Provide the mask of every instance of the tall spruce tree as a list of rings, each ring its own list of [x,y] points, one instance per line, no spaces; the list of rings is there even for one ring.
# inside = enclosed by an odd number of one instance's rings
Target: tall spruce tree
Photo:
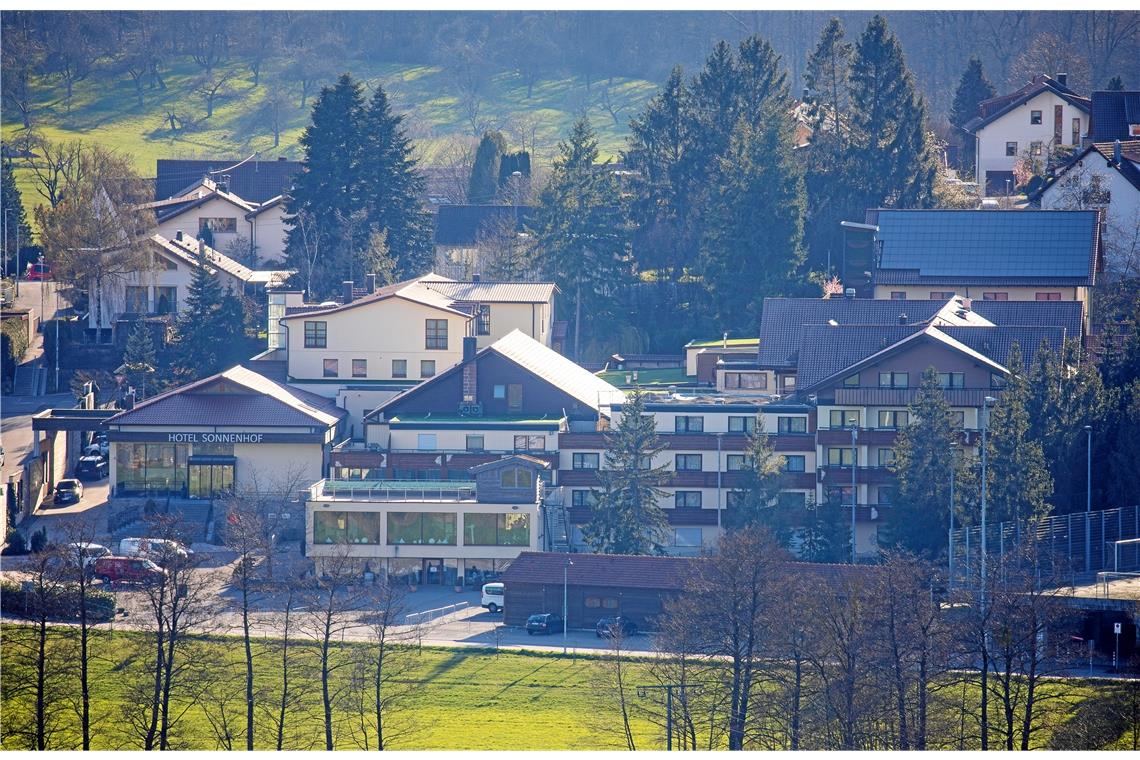
[[[759,525],[767,526],[783,543],[787,543],[790,521],[780,514],[777,505],[780,488],[780,478],[784,465],[784,456],[776,454],[774,446],[764,428],[762,415],[757,415],[754,428],[748,439],[744,455],[741,487],[733,490],[733,506],[724,513],[724,526],[735,529]]]
[[[573,358],[580,360],[584,333],[595,334],[595,325],[613,329],[614,300],[611,294],[624,283],[629,273],[628,234],[624,221],[617,184],[606,164],[599,163],[597,139],[587,120],[583,118],[575,123],[568,139],[561,142],[549,181],[540,195],[531,226],[539,253],[539,266],[554,280],[573,306]]]
[[[868,24],[856,46],[851,72],[851,102],[857,106],[852,112],[850,143],[844,169],[844,181],[851,194],[847,208],[850,218],[862,219],[865,209],[884,206],[902,208],[923,208],[932,205],[936,164],[927,139],[925,105],[915,86],[913,76],[906,66],[901,45],[883,17],[877,14]]]
[[[988,479],[990,518],[993,522],[1036,519],[1049,514],[1048,498],[1052,491],[1052,479],[1040,443],[1031,436],[1030,417],[1027,407],[1030,396],[1030,383],[1025,370],[1020,349],[1015,342],[1007,362],[1010,373],[1005,390],[994,408],[989,421],[988,452]]]
[[[244,313],[239,299],[223,288],[214,269],[210,266],[203,249],[199,248],[186,301],[186,307],[177,322],[178,344],[175,350],[174,373],[176,381],[186,382],[208,376],[222,370],[235,356],[240,357],[244,346]]]
[[[137,390],[139,400],[147,398],[154,389],[153,378],[157,370],[157,356],[151,333],[146,324],[140,321],[135,323],[128,336],[123,355],[123,365],[126,370],[127,381]]]
[[[963,177],[973,178],[975,169],[976,143],[973,135],[964,130],[963,126],[977,115],[979,103],[995,96],[996,92],[984,73],[980,59],[972,57],[963,73],[956,90],[949,115],[949,120],[960,140],[959,169]]]
[[[667,517],[657,502],[665,495],[660,486],[668,475],[665,466],[652,466],[652,459],[667,448],[657,435],[654,415],[646,414],[644,397],[640,390],[634,389],[626,398],[619,423],[606,436],[605,465],[598,473],[601,484],[589,522],[582,528],[584,538],[594,551],[613,554],[640,554],[661,553],[670,533]]]
[[[891,467],[897,478],[897,490],[892,509],[890,538],[909,550],[928,556],[935,556],[944,548],[949,526],[951,472],[955,475],[959,498],[966,489],[970,471],[963,458],[955,453],[956,435],[951,423],[950,406],[940,385],[938,373],[933,366],[924,371],[919,389],[909,409],[909,424],[898,433],[893,449],[894,461]]]
[[[10,159],[5,158],[0,161],[0,212],[3,222],[3,251],[6,263],[12,268],[18,268],[18,248],[32,244],[32,232],[28,223],[20,192],[16,184]],[[0,274],[6,276],[6,271]]]
[[[430,270],[434,256],[432,219],[420,202],[424,180],[418,171],[412,145],[403,128],[404,115],[392,113],[390,102],[383,88],[379,84],[363,111],[360,123],[362,151],[357,175],[359,179],[358,190],[366,222],[360,238],[354,241],[357,264],[364,267],[374,234],[384,232],[387,248],[395,262],[395,278],[399,280],[423,274]],[[350,278],[369,273],[358,268],[350,271]]]
[[[484,134],[477,147],[469,182],[467,198],[468,202],[474,204],[486,204],[494,202],[498,194],[501,159],[507,148],[505,139],[499,131],[489,131]]]

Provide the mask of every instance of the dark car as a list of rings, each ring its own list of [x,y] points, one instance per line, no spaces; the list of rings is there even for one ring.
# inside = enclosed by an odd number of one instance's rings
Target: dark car
[[[619,616],[617,617],[605,617],[598,620],[595,629],[597,638],[612,638],[618,635],[624,638],[638,633],[638,629],[635,623],[628,618]]]
[[[110,585],[126,583],[145,584],[160,582],[165,576],[165,571],[149,559],[130,557],[104,556],[96,560],[93,567],[93,574],[104,583]]]
[[[74,503],[78,503],[81,499],[83,491],[81,483],[75,479],[63,479],[58,482],[54,490],[53,503],[57,506]]]
[[[560,615],[549,613],[531,615],[527,620],[525,626],[528,635],[541,634],[549,634],[563,631],[563,621]]]
[[[98,480],[107,477],[109,472],[109,464],[107,459],[101,455],[90,454],[80,458],[75,468],[75,473],[76,477],[82,480]]]

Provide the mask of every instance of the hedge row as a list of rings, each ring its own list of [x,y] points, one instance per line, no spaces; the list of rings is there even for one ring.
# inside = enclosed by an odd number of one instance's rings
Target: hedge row
[[[0,611],[14,615],[30,618],[38,618],[40,598],[35,589],[25,590],[22,584],[10,581],[0,582]],[[70,584],[63,587],[54,587],[47,590],[45,601],[48,619],[62,621],[71,621],[79,619],[80,603],[80,593],[77,585]],[[87,592],[87,602],[88,620],[92,622],[107,622],[113,618],[115,610],[115,599],[112,593],[90,587]]]

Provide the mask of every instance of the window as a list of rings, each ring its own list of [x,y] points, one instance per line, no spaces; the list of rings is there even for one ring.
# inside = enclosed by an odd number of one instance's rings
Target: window
[[[850,505],[853,500],[853,491],[850,485],[844,486],[831,486],[826,489],[825,496],[827,503],[834,504]]]
[[[436,362],[433,360],[421,360],[420,365],[420,378],[429,378],[434,376],[436,371]]]
[[[767,389],[767,375],[762,372],[725,372],[724,379],[724,387],[727,389]]]
[[[943,389],[965,388],[964,372],[948,372],[944,373],[940,372],[938,376],[939,378],[939,386]]]
[[[149,304],[148,297],[149,289],[144,286],[126,286],[125,291],[125,311],[131,313],[146,314],[149,310]]]
[[[1008,157],[1016,157],[1018,150],[1018,145],[1016,141],[1011,141],[1005,143],[1005,155]]]
[[[509,412],[518,412],[522,410],[523,402],[523,386],[520,384],[508,384],[507,389],[507,408]]]
[[[675,457],[675,469],[678,471],[700,471],[702,468],[702,454],[677,454]]]
[[[514,451],[545,451],[546,447],[545,442],[545,436],[541,435],[514,435]]]
[[[745,469],[745,456],[740,454],[729,454],[726,458],[726,471],[741,471]]]
[[[949,414],[950,422],[951,426],[956,429],[964,429],[965,425],[965,411],[951,411]]]
[[[831,410],[829,416],[830,424],[830,428],[835,429],[855,427],[859,425],[859,410]]]
[[[506,468],[501,472],[500,479],[500,485],[505,488],[529,488],[533,487],[533,474],[531,470],[520,467]]]
[[[756,418],[752,416],[728,416],[728,432],[746,433],[750,434],[754,432],[756,425]]]
[[[237,229],[236,222],[236,217],[199,217],[199,235],[206,233],[236,233]]]
[[[680,415],[675,417],[675,432],[679,433],[688,432],[703,432],[703,417],[699,416],[682,416]]]
[[[787,391],[795,388],[796,380],[795,375],[788,375],[781,378],[782,387]]]
[[[387,516],[387,545],[410,544],[456,545],[456,530],[457,514],[452,513],[389,512]]]
[[[593,507],[597,502],[597,496],[594,491],[586,490],[576,489],[572,491],[572,506],[581,508],[586,507]]]
[[[490,335],[490,305],[479,305],[476,310],[476,335],[481,336]]]
[[[177,287],[170,287],[161,286],[154,289],[155,302],[154,311],[157,314],[172,314],[177,312]],[[270,320],[272,324],[277,324],[272,320]]]
[[[407,359],[392,359],[392,378],[407,378]]]
[[[907,388],[909,384],[909,373],[903,372],[879,372],[879,388]]]
[[[446,350],[448,346],[448,327],[447,320],[439,319],[429,319],[425,321],[425,347],[429,350]]]
[[[803,455],[784,455],[784,470],[787,472],[805,472],[806,466],[806,457]]]
[[[891,448],[880,448],[878,451],[878,466],[883,467],[893,464],[895,460],[895,451]]]
[[[367,359],[352,359],[352,377],[359,378],[367,377]]]
[[[677,491],[675,494],[675,506],[678,508],[700,508],[702,505],[702,495],[700,491]]]
[[[990,385],[991,389],[1004,389],[1006,386],[1006,380],[1005,376],[997,373],[991,373],[990,378]]]
[[[849,467],[853,465],[855,453],[852,448],[844,447],[832,447],[827,449],[827,461],[830,466],[836,466]]]
[[[327,322],[323,321],[305,321],[304,326],[304,348],[327,348]]]
[[[1076,146],[1080,144],[1081,126],[1081,122],[1080,118],[1074,118],[1070,121],[1072,126],[1071,133],[1071,143],[1069,144]],[[1132,125],[1133,127],[1132,136],[1140,136],[1140,125]]]
[[[465,440],[465,449],[468,451],[480,452],[484,450],[484,435],[466,435]]]
[[[906,291],[891,291],[890,296],[891,300],[906,300]]]
[[[1042,152],[1042,143],[1039,141],[1033,141],[1030,145],[1030,156],[1040,156]]]
[[[1061,292],[1037,292],[1035,295],[1035,301],[1061,301]]]
[[[421,433],[417,435],[417,449],[423,451],[432,451],[437,449],[437,434],[429,434]]]
[[[359,544],[380,544],[381,515],[377,513],[360,512],[319,511],[313,514],[313,544],[336,544],[340,543]]]
[[[1041,125],[1043,121],[1042,114],[1042,110],[1031,110],[1030,117],[1030,123],[1033,125]]]
[[[952,291],[931,291],[929,296],[931,300],[945,300],[954,297],[955,293]]]
[[[689,548],[700,547],[702,543],[701,528],[697,527],[679,527],[674,529],[673,547]]]
[[[843,386],[848,388],[855,387],[859,387],[859,375],[860,374],[856,373],[847,377],[843,381]]]
[[[574,453],[572,456],[572,469],[577,470],[595,470],[599,469],[599,461],[600,455],[597,453]]]
[[[909,413],[905,411],[884,410],[879,412],[878,419],[879,424],[878,427],[882,429],[899,429],[907,426],[909,419]]]
[[[529,515],[524,513],[502,513],[498,514],[464,513],[464,544],[472,546],[527,546],[530,542],[530,522]]]
[[[807,434],[807,417],[791,417],[779,416],[777,420],[778,433],[783,434]]]
[[[323,377],[328,378],[334,378],[339,377],[339,360],[334,358],[333,359],[325,358],[323,361]]]
[[[983,292],[983,301],[1008,301],[1008,292]]]
[[[501,400],[506,398],[506,386],[502,384],[493,385],[493,395],[492,393],[494,399]]]

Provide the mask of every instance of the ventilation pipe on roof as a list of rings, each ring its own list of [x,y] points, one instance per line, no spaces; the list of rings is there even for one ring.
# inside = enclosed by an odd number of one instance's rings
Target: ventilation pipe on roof
[[[353,302],[353,292],[354,282],[351,280],[346,280],[342,282],[342,296],[344,305]]]
[[[479,273],[473,273],[472,276],[472,280],[470,280],[474,283],[479,283],[481,280],[481,274]]]
[[[376,289],[376,273],[369,273],[365,275],[365,283],[366,289],[368,293],[374,293]]]
[[[183,239],[183,230],[179,229],[178,229],[175,236],[175,240],[181,242]]]
[[[898,315],[898,325],[908,325],[908,316],[904,311]]]
[[[853,288],[845,288],[845,298],[850,299],[854,299],[857,291]]]
[[[1057,82],[1062,86],[1067,87],[1067,72],[1058,72],[1056,76]]]

